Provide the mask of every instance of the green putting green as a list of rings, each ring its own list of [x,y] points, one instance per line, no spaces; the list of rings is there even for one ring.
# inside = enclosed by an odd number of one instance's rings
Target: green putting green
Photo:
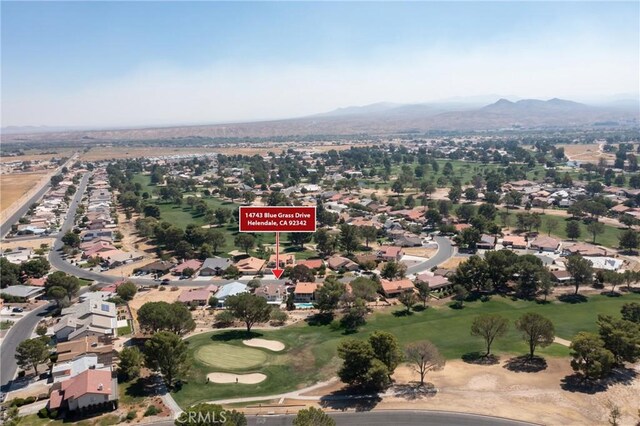
[[[268,357],[266,353],[260,350],[246,347],[242,347],[221,343],[211,343],[197,349],[194,355],[197,360],[209,366],[226,370],[245,369],[264,364]]]

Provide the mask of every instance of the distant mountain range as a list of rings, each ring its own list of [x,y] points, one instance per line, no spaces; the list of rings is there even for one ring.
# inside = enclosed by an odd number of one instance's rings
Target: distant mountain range
[[[23,140],[94,140],[98,141],[119,140],[167,139],[193,137],[264,137],[302,135],[342,135],[357,134],[386,135],[404,133],[418,133],[435,130],[452,131],[515,129],[555,129],[617,127],[627,128],[640,126],[640,106],[639,102],[619,100],[604,106],[594,106],[556,98],[548,100],[524,99],[513,101],[503,98],[488,105],[480,106],[475,102],[450,100],[432,103],[414,104],[378,103],[362,106],[351,106],[311,116],[280,120],[195,126],[182,126],[138,129],[102,130],[88,131],[80,130],[56,131],[30,131],[18,132],[14,129],[7,133],[3,128],[3,140],[7,142]]]

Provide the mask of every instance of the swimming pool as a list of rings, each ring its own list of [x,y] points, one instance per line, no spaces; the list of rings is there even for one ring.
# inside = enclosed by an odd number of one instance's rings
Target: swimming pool
[[[297,309],[312,309],[314,308],[314,304],[312,303],[295,303],[296,310]]]

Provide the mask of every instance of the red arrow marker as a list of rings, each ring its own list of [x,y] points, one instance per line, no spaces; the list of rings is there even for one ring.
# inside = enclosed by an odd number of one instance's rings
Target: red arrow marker
[[[279,260],[279,232],[276,232],[276,267],[272,270],[273,274],[276,278],[276,279],[280,279],[280,278],[284,271],[283,269],[280,269]]]

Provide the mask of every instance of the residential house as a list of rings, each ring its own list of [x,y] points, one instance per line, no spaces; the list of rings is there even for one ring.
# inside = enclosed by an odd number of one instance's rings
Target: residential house
[[[480,241],[475,246],[479,249],[487,250],[491,250],[495,249],[496,240],[495,236],[486,234],[482,234],[481,237]]]
[[[383,246],[385,245],[379,247],[377,251],[378,258],[383,261],[399,261],[405,253],[402,247],[394,246]]]
[[[90,407],[96,407],[115,408],[118,398],[118,389],[117,378],[112,376],[112,372],[108,370],[100,370],[88,369],[77,375],[61,382],[53,390],[50,396],[48,407],[51,410],[64,410],[73,411],[86,409]]]
[[[248,257],[238,261],[235,266],[239,269],[240,272],[246,275],[254,275],[259,273],[262,269],[265,264],[265,260],[253,257]]]
[[[54,383],[56,383],[73,377],[89,369],[103,370],[111,371],[111,365],[106,366],[98,361],[98,356],[94,354],[84,354],[72,360],[62,362],[58,361],[51,369],[51,374]]]
[[[295,266],[296,262],[294,254],[287,254],[281,253],[278,260],[279,262],[279,268],[282,269]],[[265,273],[269,273],[276,268],[276,254],[271,254],[268,261],[267,261]]]
[[[195,289],[183,290],[179,296],[178,301],[189,305],[194,304],[201,306],[207,305],[209,300],[213,293],[217,292],[218,288],[215,286],[209,287]]]
[[[546,251],[551,251],[549,252],[556,251],[560,247],[561,243],[560,241],[552,237],[546,236],[539,236],[530,242],[530,247],[535,250]]]
[[[315,301],[315,293],[319,286],[317,283],[311,282],[298,282],[295,287],[294,292],[294,301],[297,303],[309,303]]]
[[[148,274],[152,274],[163,275],[167,273],[174,267],[174,263],[167,261],[155,261],[150,263],[139,268],[138,270]]]
[[[4,295],[22,299],[26,301],[32,301],[43,295],[45,291],[43,287],[36,286],[18,285],[13,285],[0,290],[0,295],[4,296]]]
[[[98,362],[107,365],[111,365],[117,354],[114,350],[112,344],[106,344],[100,340],[97,336],[89,336],[72,341],[58,342],[56,346],[57,362],[66,362],[87,354],[95,354],[98,358]]]
[[[340,270],[353,271],[358,270],[359,268],[358,264],[345,257],[334,255],[327,260],[327,264],[329,268],[336,271]]]
[[[381,284],[383,291],[384,295],[389,298],[397,297],[404,293],[409,292],[414,292],[415,287],[412,281],[408,279],[405,279],[392,281],[381,279]]]
[[[63,316],[54,327],[55,334],[58,341],[72,340],[89,336],[108,337],[112,338],[117,336],[117,310],[114,303],[89,299],[62,310]]]
[[[503,239],[502,243],[504,247],[510,247],[513,249],[526,249],[528,245],[525,237],[516,235],[506,235]]]
[[[287,293],[286,288],[283,284],[265,284],[255,290],[255,295],[265,298],[269,304],[275,304],[279,305],[283,303]]]
[[[321,269],[325,262],[321,259],[307,259],[305,260],[301,260],[297,261],[297,265],[303,265],[309,268],[309,269],[316,270]]]
[[[224,302],[228,297],[237,295],[248,292],[248,288],[246,284],[236,281],[235,282],[229,283],[223,286],[215,293],[215,297],[218,299],[219,307],[224,307]]]
[[[172,275],[182,275],[186,269],[191,269],[195,272],[198,272],[203,264],[203,262],[199,260],[195,259],[191,259],[186,261],[185,261],[171,269]]]
[[[222,275],[227,268],[232,265],[231,259],[225,258],[207,258],[202,265],[199,272],[199,276],[218,276]]]

